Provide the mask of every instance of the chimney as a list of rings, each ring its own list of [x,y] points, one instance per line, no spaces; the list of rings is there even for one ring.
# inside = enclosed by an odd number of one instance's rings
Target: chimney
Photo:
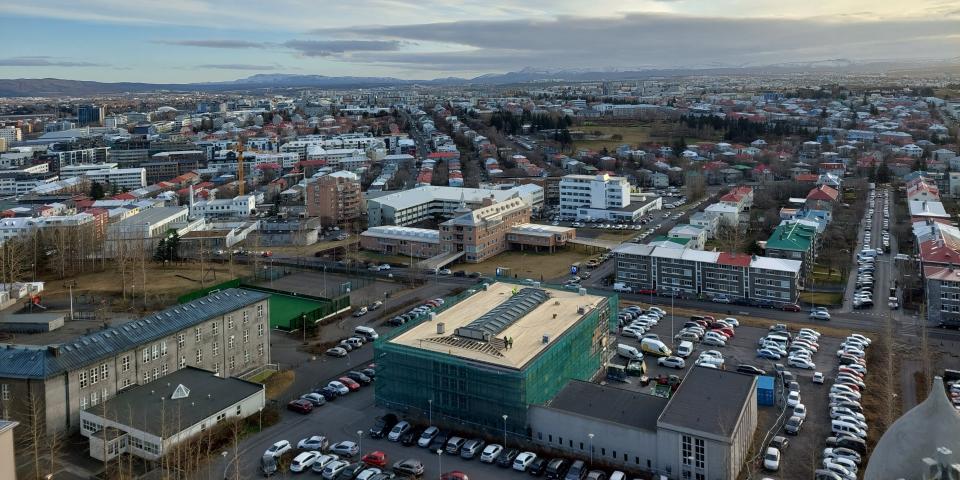
[[[445,333],[445,323],[443,322],[438,322],[436,325],[436,334],[441,335]]]
[[[58,345],[52,345],[48,346],[48,351],[55,357],[59,357],[61,353],[60,346]]]
[[[548,334],[544,334],[542,337],[542,343],[545,344],[549,343],[550,339],[550,337]]]

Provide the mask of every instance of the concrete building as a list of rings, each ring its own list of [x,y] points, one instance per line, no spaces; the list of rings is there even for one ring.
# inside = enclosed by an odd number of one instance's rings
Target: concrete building
[[[692,249],[703,250],[707,238],[705,229],[689,224],[677,224],[667,232],[667,237],[671,239],[680,239],[689,240],[686,244],[687,247]]]
[[[558,249],[566,246],[566,244],[576,238],[576,229],[568,227],[534,224],[527,224],[517,225],[510,229],[507,235],[507,240],[512,246],[521,248],[521,250],[532,249],[536,251],[542,251],[553,252]]]
[[[13,143],[22,141],[22,133],[20,127],[10,126],[6,126],[4,127],[0,127],[0,138],[4,139],[8,147],[12,145]]]
[[[529,406],[546,403],[572,379],[587,380],[596,373],[607,353],[607,341],[618,306],[617,298],[560,290],[526,287],[499,282],[487,285],[456,303],[451,302],[431,320],[389,333],[375,344],[375,358],[389,357],[390,361],[379,367],[375,396],[378,405],[426,419],[429,411],[433,419],[457,424],[460,428],[495,434],[505,432],[526,437]]]
[[[147,460],[158,460],[179,443],[230,419],[242,419],[258,414],[265,407],[265,390],[262,384],[222,376],[215,372],[187,366],[157,380],[129,388],[102,402],[99,407],[80,411],[80,433],[88,439],[90,456],[104,463],[124,454],[128,454]]]
[[[675,293],[685,297],[705,297],[710,298],[722,295],[733,301],[740,301],[757,304],[770,304],[779,305],[795,302],[798,297],[802,265],[801,261],[721,252],[710,252],[688,249],[669,248],[630,243],[626,243],[615,249],[616,261],[616,281],[624,283],[636,290],[658,292],[662,294]]]
[[[514,226],[530,223],[531,207],[519,198],[512,198],[494,204],[491,199],[486,199],[482,207],[471,210],[464,205],[456,213],[456,217],[440,224],[440,252],[464,252],[463,259],[469,263],[480,263],[509,249],[508,234]]]
[[[199,201],[195,202],[190,209],[191,218],[248,218],[256,212],[256,199],[254,195],[240,195],[233,198]]]
[[[534,442],[544,447],[559,450],[573,457],[593,458],[596,462],[629,470],[648,471],[674,478],[705,480],[722,480],[738,478],[742,466],[750,454],[750,447],[757,425],[756,377],[722,370],[692,367],[670,399],[610,386],[578,381],[572,381],[549,402],[529,407],[530,429]]]
[[[195,170],[206,164],[207,158],[206,152],[201,150],[184,150],[180,151],[159,152],[151,156],[149,161],[142,162],[139,166],[144,168],[146,172],[146,180],[148,184],[152,184],[171,179]]]
[[[307,215],[313,217],[319,217],[322,225],[331,226],[342,226],[359,221],[366,208],[361,186],[358,176],[349,172],[339,171],[308,181],[306,185],[305,198]]]
[[[697,212],[689,216],[689,224],[704,230],[707,239],[711,239],[715,238],[719,224],[719,216],[707,214],[706,212]]]
[[[464,205],[472,209],[484,206],[484,200],[492,197],[495,202],[501,202],[517,195],[534,209],[542,207],[543,201],[543,187],[530,184],[506,189],[490,189],[435,186],[425,186],[373,198],[367,197],[368,226],[390,225],[407,226],[428,220],[449,219],[456,215],[458,210]]]
[[[753,188],[749,186],[738,186],[720,198],[720,203],[736,207],[741,212],[747,211],[752,207],[754,196]]]
[[[153,252],[156,246],[157,241],[171,229],[177,229],[181,236],[188,231],[190,225],[188,221],[189,211],[187,207],[152,207],[141,211],[111,224],[107,227],[107,241],[105,247],[106,253],[115,255],[127,248],[142,248],[149,252]]]
[[[0,363],[0,391],[9,392],[0,403],[14,421],[28,416],[28,400],[31,395],[39,399],[47,432],[71,431],[80,425],[80,411],[102,406],[102,402],[135,385],[144,385],[189,365],[218,373],[222,376],[236,376],[269,363],[270,355],[269,331],[269,294],[239,289],[227,289],[214,294],[172,307],[151,315],[64,342],[46,345],[5,345],[3,349],[5,361]]]
[[[102,126],[105,115],[104,107],[90,104],[91,105],[79,105],[76,109],[77,120],[79,126]]]
[[[257,233],[257,244],[263,246],[271,246],[294,245],[303,246],[315,244],[319,239],[319,230],[321,226],[319,219],[313,218],[305,219],[279,219],[263,220],[259,222],[259,229]]]
[[[738,207],[723,203],[714,203],[704,209],[704,213],[709,216],[716,217],[718,220],[718,227],[720,226],[735,227],[739,225],[740,214],[740,210]]]
[[[119,190],[125,189],[130,190],[141,188],[147,185],[147,181],[146,170],[140,166],[136,168],[112,168],[90,169],[83,169],[83,174],[92,182],[114,186]]]
[[[820,238],[816,228],[798,221],[785,221],[776,228],[766,242],[765,252],[768,257],[798,260],[802,262],[804,274],[812,272],[819,249]]]
[[[360,235],[360,243],[362,248],[388,255],[398,255],[419,258],[429,258],[440,254],[440,233],[436,230],[407,227],[391,226],[377,226],[369,228]]]
[[[0,478],[12,480],[17,480],[16,470],[14,428],[20,423],[0,419]]]
[[[605,174],[601,175],[568,175],[563,177],[560,182],[560,215],[565,218],[581,220],[592,219],[610,219],[609,211],[622,211],[630,205],[631,200],[629,183],[625,177],[614,177]]]

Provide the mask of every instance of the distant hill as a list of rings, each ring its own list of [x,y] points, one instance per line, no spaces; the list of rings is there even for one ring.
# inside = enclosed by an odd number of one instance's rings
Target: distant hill
[[[696,75],[762,75],[796,73],[881,73],[885,72],[926,73],[933,71],[960,72],[960,57],[943,60],[887,61],[858,62],[846,59],[834,59],[805,62],[792,62],[769,65],[707,65],[691,67],[656,69],[652,68],[604,69],[547,69],[527,68],[513,72],[483,75],[469,79],[451,77],[428,80],[406,80],[389,77],[335,77],[320,75],[278,74],[258,74],[232,81],[178,84],[160,84],[133,82],[111,83],[50,78],[34,79],[0,79],[0,97],[42,96],[47,97],[149,92],[154,91],[225,91],[282,88],[351,88],[408,85],[464,85],[468,84],[499,85],[538,82],[587,81],[609,81]]]

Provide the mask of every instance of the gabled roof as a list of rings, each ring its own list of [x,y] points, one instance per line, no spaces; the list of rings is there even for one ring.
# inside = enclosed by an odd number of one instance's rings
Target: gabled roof
[[[797,222],[788,223],[784,222],[778,226],[767,240],[766,247],[768,249],[799,251],[809,251],[816,234],[816,228]]]
[[[827,185],[819,185],[808,193],[806,200],[816,200],[833,202],[838,199],[839,193],[837,190]]]

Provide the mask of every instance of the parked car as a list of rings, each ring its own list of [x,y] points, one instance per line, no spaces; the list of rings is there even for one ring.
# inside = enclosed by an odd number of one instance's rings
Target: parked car
[[[308,450],[323,451],[327,449],[329,445],[329,442],[325,436],[316,435],[306,438],[300,440],[297,445],[297,448],[303,450]]]
[[[387,463],[387,457],[385,453],[381,451],[374,451],[364,455],[361,459],[361,461],[366,464],[378,467],[385,467]]]
[[[410,476],[418,477],[424,474],[424,467],[420,460],[410,458],[412,459],[407,459],[397,462],[393,466],[393,471],[400,474]]]
[[[313,408],[313,404],[309,401],[301,399],[290,401],[287,405],[288,410],[303,414],[308,414],[312,412]]]
[[[518,454],[514,460],[512,467],[515,471],[525,472],[530,465],[537,457],[536,453],[530,452],[523,452]]]
[[[765,469],[769,471],[778,471],[780,464],[780,459],[781,455],[779,450],[772,447],[768,447],[765,452],[763,461]]]
[[[413,428],[410,423],[405,421],[400,421],[393,426],[388,435],[388,440],[394,442],[398,442],[401,436]]]
[[[471,459],[476,457],[484,449],[485,443],[482,439],[472,439],[465,442],[460,451],[461,458],[466,459]]]
[[[497,459],[497,466],[504,468],[508,468],[512,467],[513,463],[517,456],[520,452],[515,449],[511,449],[501,453]]]
[[[330,447],[330,451],[340,456],[350,458],[354,456],[359,453],[359,449],[358,445],[354,442],[350,441],[342,441],[335,444]]]
[[[348,353],[346,349],[342,347],[338,346],[327,349],[325,353],[329,356],[340,358],[341,357],[345,357]]]
[[[285,440],[281,440],[276,442],[270,447],[265,451],[264,456],[271,456],[277,458],[281,456],[292,449],[292,446],[289,441]]]
[[[793,435],[797,435],[801,429],[804,419],[797,415],[794,415],[789,418],[784,427],[786,433]]]
[[[502,445],[494,444],[488,444],[483,450],[480,457],[480,461],[484,463],[492,463],[496,462],[503,449]]]
[[[323,405],[327,402],[324,396],[318,393],[309,393],[301,396],[299,400],[304,400],[310,402],[314,407],[318,407]]]
[[[418,446],[424,448],[428,447],[433,440],[440,432],[438,428],[433,426],[430,426],[425,429],[421,435],[418,440]]]

